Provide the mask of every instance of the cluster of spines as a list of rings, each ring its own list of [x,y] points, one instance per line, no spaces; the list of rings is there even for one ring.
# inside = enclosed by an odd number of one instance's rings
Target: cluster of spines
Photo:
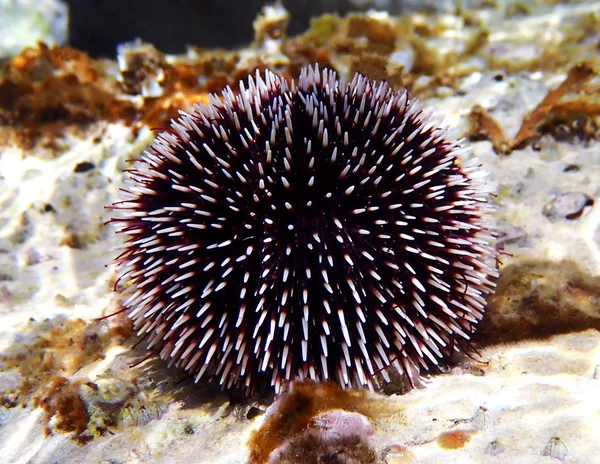
[[[282,381],[297,378],[332,379],[343,385],[369,385],[375,373],[391,366],[410,377],[420,364],[425,369],[452,354],[458,337],[467,341],[485,309],[485,295],[493,290],[496,271],[490,263],[496,258],[487,192],[478,166],[458,163],[465,154],[459,143],[426,117],[405,92],[397,92],[357,74],[349,84],[337,79],[334,71],[304,68],[296,85],[269,71],[241,83],[238,94],[227,88],[221,98],[211,95],[209,105],[199,104],[172,123],[171,129],[160,134],[132,172],[126,200],[115,205],[127,242],[117,262],[124,267],[123,274],[131,283],[125,303],[140,335],[165,358],[195,373],[197,380],[205,378],[250,391],[262,382],[280,389]]]

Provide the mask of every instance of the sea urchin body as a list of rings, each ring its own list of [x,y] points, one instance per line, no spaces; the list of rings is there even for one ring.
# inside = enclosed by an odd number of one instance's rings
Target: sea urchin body
[[[426,117],[409,96],[357,74],[347,85],[333,71],[304,68],[296,85],[269,71],[241,83],[239,94],[228,88],[208,104],[196,104],[190,114],[183,112],[137,161],[123,200],[112,207],[120,216],[113,219],[128,238],[116,263],[123,267],[122,276],[130,282],[124,303],[139,333],[160,356],[192,372],[196,377],[251,391],[260,384],[271,384],[278,392],[285,379],[333,380],[344,386],[372,385],[373,374],[391,367],[406,374],[438,364],[471,335],[485,308],[485,296],[494,290],[494,250],[488,199],[478,166],[461,165],[462,147]]]

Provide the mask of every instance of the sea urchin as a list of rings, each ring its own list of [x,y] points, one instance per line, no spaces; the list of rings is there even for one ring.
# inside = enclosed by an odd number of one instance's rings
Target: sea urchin
[[[484,311],[486,295],[493,291],[496,268],[488,197],[478,166],[461,164],[462,147],[431,121],[406,94],[357,74],[349,84],[338,79],[334,71],[304,68],[296,85],[269,71],[240,83],[239,94],[228,89],[174,120],[137,162],[123,200],[112,207],[121,215],[113,219],[128,238],[117,261],[130,284],[123,302],[139,333],[163,357],[195,374],[195,379],[213,380],[228,388],[234,386],[249,392],[266,382],[279,391],[283,381],[296,378],[331,379],[344,386],[373,385],[373,374],[390,366],[410,376],[420,368],[435,366],[468,340]]]

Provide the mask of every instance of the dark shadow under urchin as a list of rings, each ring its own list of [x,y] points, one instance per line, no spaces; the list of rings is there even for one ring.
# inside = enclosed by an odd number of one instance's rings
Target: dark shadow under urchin
[[[494,291],[496,275],[493,222],[483,172],[448,130],[437,126],[408,95],[357,74],[350,83],[343,83],[332,71],[305,67],[296,84],[270,72],[248,78],[236,95],[229,87],[207,105],[197,104],[162,133],[136,163],[112,221],[126,237],[123,252],[116,260],[129,286],[122,298],[140,336],[162,357],[194,374],[196,380],[207,380],[249,392],[266,385],[278,390],[292,379],[333,380],[343,386],[374,386],[372,379],[378,372],[387,382],[390,367],[413,380],[421,369],[435,368],[469,340],[484,312],[486,296]]]

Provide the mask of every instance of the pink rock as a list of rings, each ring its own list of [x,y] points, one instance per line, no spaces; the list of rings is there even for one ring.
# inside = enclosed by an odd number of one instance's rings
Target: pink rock
[[[364,416],[355,412],[350,412],[339,409],[325,412],[313,419],[315,427],[322,431],[323,439],[327,441],[333,439],[343,436],[357,435],[363,437],[367,437],[373,435],[374,431],[368,419]]]

